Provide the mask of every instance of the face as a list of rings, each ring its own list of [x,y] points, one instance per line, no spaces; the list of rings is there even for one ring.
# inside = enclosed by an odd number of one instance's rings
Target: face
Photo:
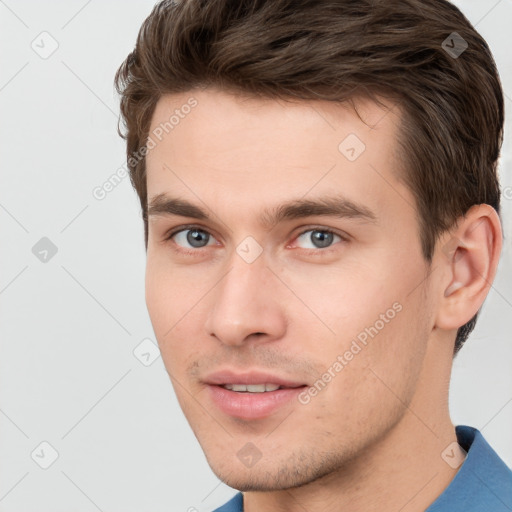
[[[326,102],[293,102],[240,98],[213,88],[161,97],[151,122],[147,172],[149,214],[146,283],[146,302],[159,346],[179,403],[214,472],[224,483],[241,490],[274,490],[300,486],[340,470],[393,430],[405,412],[397,396],[407,405],[414,399],[432,323],[428,269],[421,252],[413,195],[398,179],[398,162],[395,155],[399,109],[387,110],[363,99],[356,103],[361,120],[350,107]],[[282,389],[262,392],[263,387],[225,389],[222,384],[280,384]]]

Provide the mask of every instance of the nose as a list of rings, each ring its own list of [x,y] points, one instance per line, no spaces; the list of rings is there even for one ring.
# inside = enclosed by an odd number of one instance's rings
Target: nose
[[[210,295],[211,307],[205,323],[207,334],[216,338],[226,345],[240,346],[256,340],[260,343],[268,342],[283,337],[286,329],[286,315],[279,298],[283,285],[268,267],[262,255],[250,264],[234,252],[229,269]]]

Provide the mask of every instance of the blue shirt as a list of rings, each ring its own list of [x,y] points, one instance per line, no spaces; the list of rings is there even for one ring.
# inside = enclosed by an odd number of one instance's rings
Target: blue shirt
[[[512,472],[491,447],[477,429],[466,426],[456,426],[457,441],[467,453],[467,456],[450,484],[430,506],[425,512],[512,512]],[[212,512],[243,512],[243,495],[240,491],[229,501]]]

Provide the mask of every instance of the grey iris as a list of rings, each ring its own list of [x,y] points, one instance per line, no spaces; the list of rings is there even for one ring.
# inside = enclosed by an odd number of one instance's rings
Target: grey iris
[[[315,230],[316,231],[312,231],[311,238],[311,240],[316,242],[319,243],[319,247],[325,247],[329,246],[332,242],[332,240],[333,234],[331,233],[319,231]]]
[[[201,242],[201,237],[204,237],[203,241],[206,241],[206,245],[208,242],[208,234],[203,231],[197,229],[193,229],[188,231],[187,236],[187,242],[191,244],[192,246],[197,247],[202,247],[202,245],[195,245],[196,242]]]

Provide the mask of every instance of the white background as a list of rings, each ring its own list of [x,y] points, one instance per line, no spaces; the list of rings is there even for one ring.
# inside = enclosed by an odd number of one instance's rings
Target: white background
[[[138,201],[127,177],[102,201],[93,198],[92,189],[101,185],[124,164],[124,143],[117,135],[118,102],[113,85],[114,72],[133,47],[140,24],[153,7],[153,1],[0,1],[0,153],[1,157],[0,190],[1,249],[0,254],[0,511],[146,512],[212,510],[236,492],[215,478],[179,407],[160,357],[147,368],[132,353],[145,337],[155,341],[144,300],[144,244]],[[451,407],[453,423],[477,426],[510,467],[512,460],[512,345],[508,326],[512,313],[512,142],[512,58],[512,0],[490,1],[469,0],[456,2],[489,43],[497,61],[506,95],[507,131],[500,171],[502,188],[508,187],[508,198],[502,198],[505,240],[498,274],[474,333],[455,361],[451,393]],[[42,237],[48,237],[59,250],[47,263],[40,262],[31,249]],[[38,36],[46,30],[60,46],[45,60],[31,48],[32,41],[51,49],[50,36]],[[46,471],[36,463],[50,462],[51,448],[38,446],[45,440],[58,452],[58,458]]]

